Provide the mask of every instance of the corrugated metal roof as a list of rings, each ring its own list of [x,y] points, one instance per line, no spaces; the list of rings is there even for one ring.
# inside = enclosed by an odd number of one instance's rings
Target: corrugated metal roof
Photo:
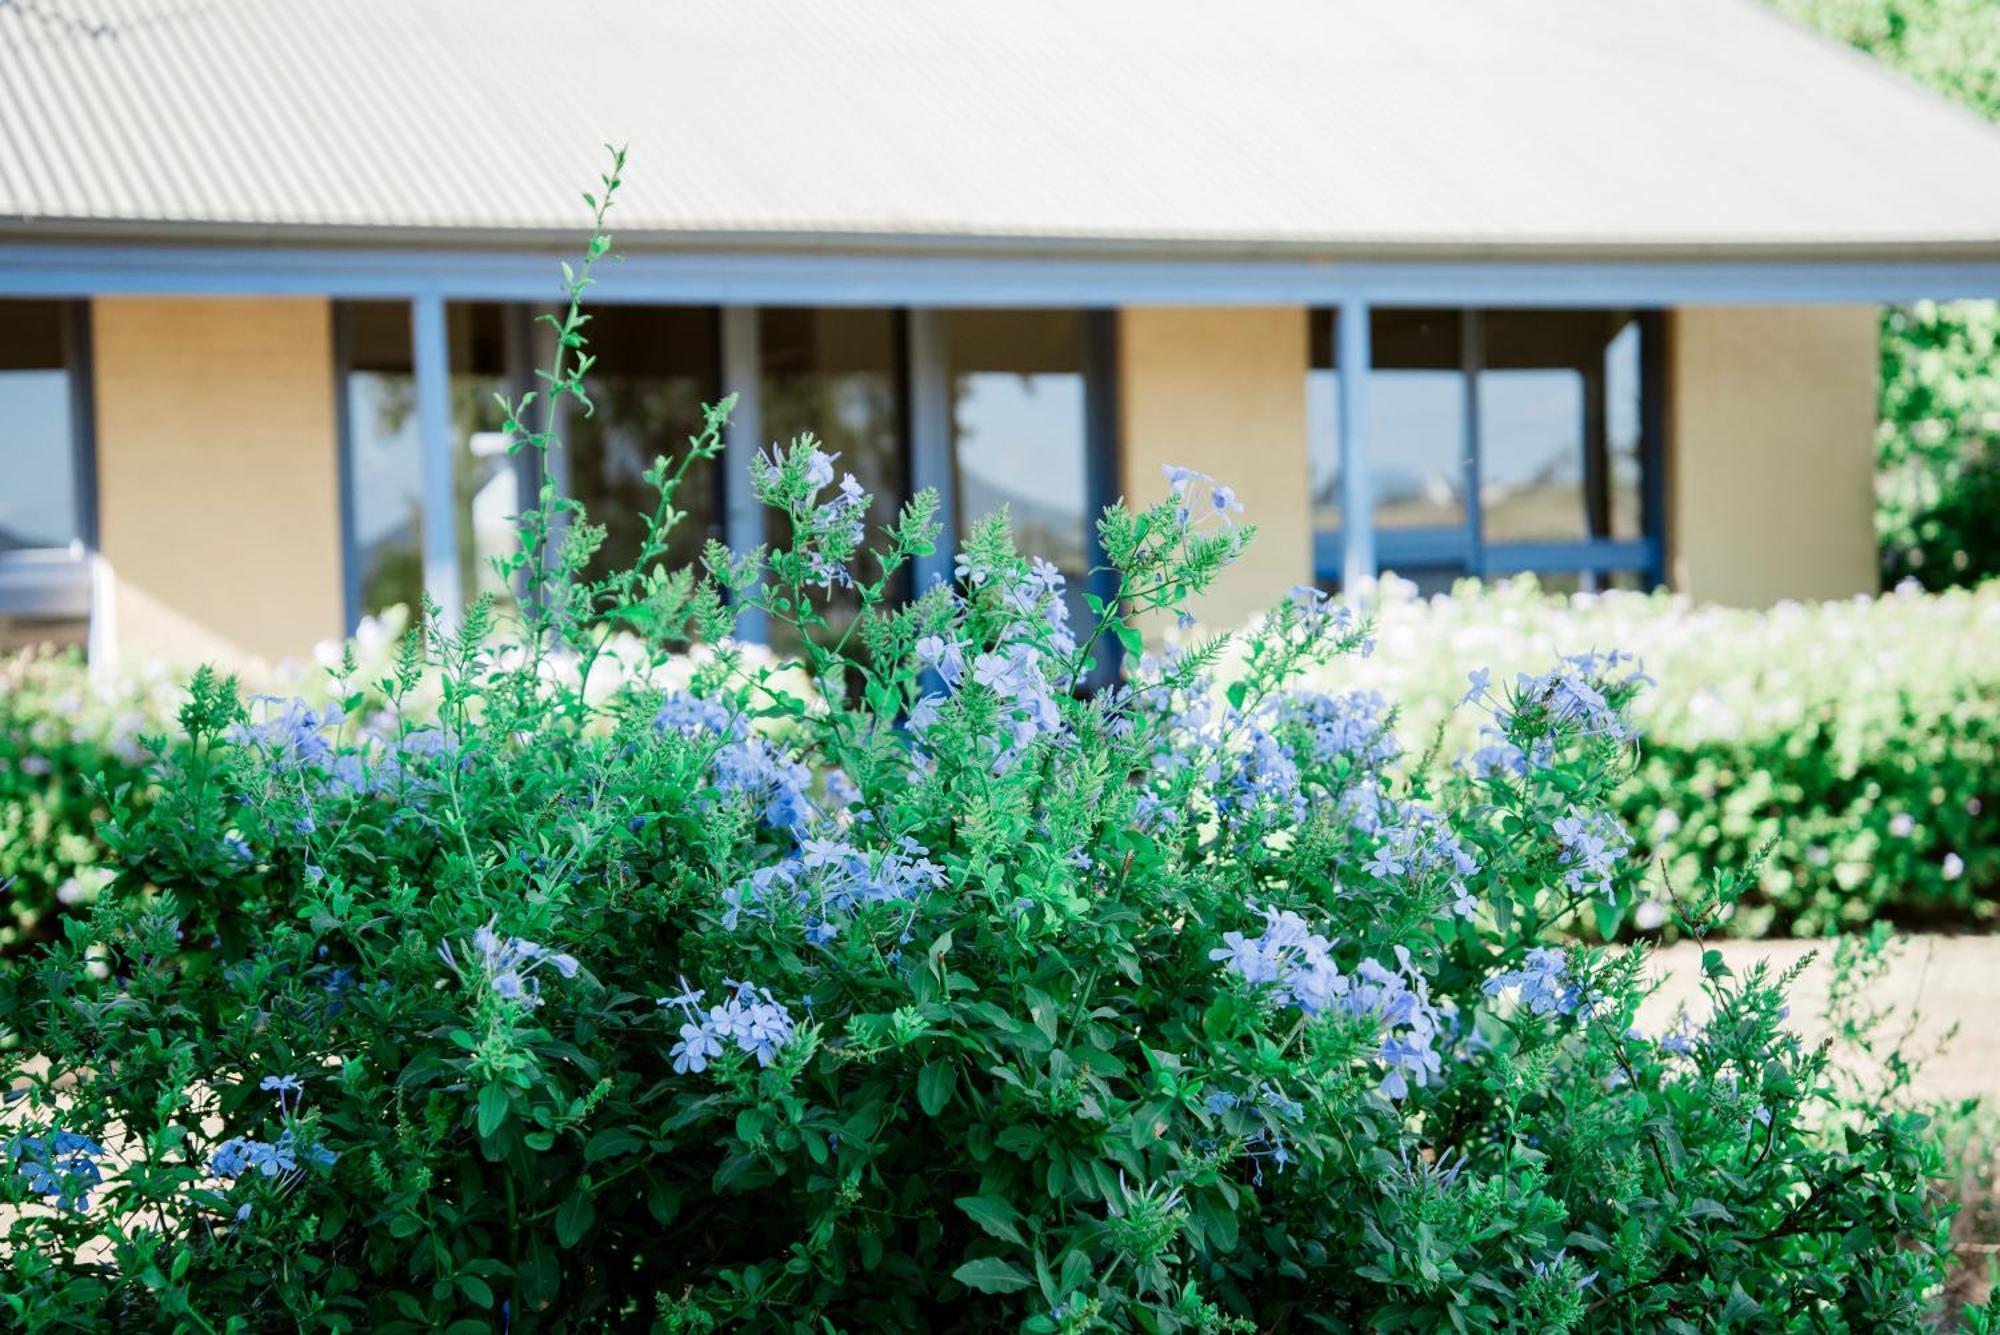
[[[621,243],[1122,245],[1170,251],[1509,254],[1539,252],[2000,254],[2000,133],[1902,79],[1743,0],[1007,0],[566,0],[0,0],[0,229],[60,234],[493,239],[573,235],[606,139],[630,145],[629,184],[615,216]]]

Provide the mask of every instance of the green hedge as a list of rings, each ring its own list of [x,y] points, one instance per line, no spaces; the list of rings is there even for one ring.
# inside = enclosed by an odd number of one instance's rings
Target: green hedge
[[[58,911],[90,902],[110,877],[97,827],[106,814],[103,794],[143,778],[142,732],[165,732],[173,692],[161,673],[95,683],[75,653],[33,649],[0,660],[0,889],[4,890],[5,913],[0,913],[0,949],[17,949],[28,940],[52,934]]]
[[[1406,584],[1390,581],[1378,614],[1378,650],[1368,662],[1339,665],[1339,683],[1373,687],[1404,704],[1401,732],[1415,746],[1442,728],[1441,764],[1475,744],[1476,711],[1453,710],[1470,670],[1490,666],[1496,683],[1562,654],[1615,647],[1638,655],[1655,684],[1634,707],[1643,734],[1641,766],[1621,792],[1620,810],[1649,864],[1654,899],[1700,884],[1720,869],[1745,867],[1767,845],[1771,852],[1730,926],[1739,934],[1816,934],[1882,918],[1906,926],[1967,928],[1991,924],[2000,907],[2000,582],[1934,595],[1906,589],[1878,598],[1750,611],[1694,606],[1674,596],[1614,593],[1565,599],[1524,580],[1488,587],[1464,583],[1450,597],[1417,598]],[[1639,926],[1656,923],[1656,912],[1640,906]]]

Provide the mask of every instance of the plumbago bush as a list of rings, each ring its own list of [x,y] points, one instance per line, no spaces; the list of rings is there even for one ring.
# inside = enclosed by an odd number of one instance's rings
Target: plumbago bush
[[[1740,894],[1725,926],[1735,936],[1859,930],[1884,919],[1908,928],[1987,927],[2000,911],[2000,620],[2000,582],[1928,595],[1907,584],[1884,596],[1750,611],[1699,605],[1669,594],[1547,595],[1525,578],[1489,587],[1464,581],[1449,594],[1420,599],[1406,583],[1385,579],[1374,617],[1379,649],[1370,659],[1307,672],[1313,687],[1372,690],[1397,703],[1401,732],[1424,743],[1443,738],[1433,757],[1439,769],[1478,761],[1482,716],[1454,707],[1474,670],[1505,679],[1539,672],[1550,658],[1612,643],[1639,656],[1656,682],[1634,699],[1631,714],[1645,741],[1612,802],[1634,843],[1614,896],[1596,907],[1592,928],[1607,933],[1666,926],[1673,889],[1738,873]]]
[[[1310,590],[1282,600],[1250,637],[1232,681],[1212,683],[1223,640],[1137,663],[1116,687],[1082,689],[1100,644],[1202,589],[1250,541],[1222,487],[1182,472],[1159,503],[1099,520],[1119,594],[1072,627],[1056,571],[1013,552],[1003,517],[970,531],[950,582],[892,603],[895,574],[937,540],[934,497],[917,496],[883,534],[862,531],[867,497],[809,437],[763,456],[754,483],[784,538],[752,554],[709,547],[700,571],[660,567],[683,469],[719,453],[725,403],[679,458],[653,467],[660,500],[632,569],[586,578],[602,530],[546,491],[501,572],[531,591],[506,625],[482,602],[454,627],[428,613],[383,678],[333,695],[381,694],[382,710],[243,699],[213,672],[195,676],[151,806],[112,818],[119,879],[43,953],[0,967],[9,1195],[0,1300],[24,1329],[661,1330],[1909,1330],[1922,1326],[1948,1223],[1932,1189],[1939,1162],[1922,1117],[1834,1091],[1826,1056],[1787,1033],[1780,980],[1708,966],[1712,1021],[1640,1033],[1641,955],[1557,946],[1552,935],[1605,891],[1620,844],[1603,802],[1632,766],[1633,669],[1615,655],[1573,659],[1468,701],[1498,729],[1493,765],[1432,787],[1364,696],[1295,690],[1299,674],[1365,651],[1367,628]],[[715,647],[684,686],[588,687],[615,635],[667,655],[695,638]],[[586,403],[588,262],[575,273],[545,396]],[[750,660],[727,637],[745,607],[797,632],[805,679]],[[520,448],[557,448],[526,400],[508,407]],[[442,683],[434,710],[408,718],[396,706],[426,675]],[[861,610],[832,633],[821,610],[836,588]]]

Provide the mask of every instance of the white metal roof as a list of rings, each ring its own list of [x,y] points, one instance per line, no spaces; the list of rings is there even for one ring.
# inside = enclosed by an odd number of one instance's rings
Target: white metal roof
[[[614,217],[620,245],[931,246],[1350,256],[2000,257],[2000,132],[1910,83],[1743,0],[576,0],[0,0],[0,231],[69,239],[91,236],[500,241],[574,236],[607,139],[630,145],[629,183]]]

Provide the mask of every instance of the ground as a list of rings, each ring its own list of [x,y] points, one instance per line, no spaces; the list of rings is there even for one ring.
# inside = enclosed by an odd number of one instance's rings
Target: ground
[[[1943,1050],[1923,1065],[1914,1091],[1928,1098],[1953,1099],[1976,1095],[2000,1105],[2000,937],[1911,937],[1900,944],[1886,977],[1868,993],[1873,1004],[1894,1009],[1895,1017],[1883,1030],[1892,1039],[1910,1031],[1905,1051],[1934,1051],[1943,1040]],[[1831,942],[1774,940],[1715,942],[1732,968],[1740,972],[1766,959],[1776,968],[1789,967],[1817,950],[1817,955],[1792,990],[1792,1021],[1802,1035],[1815,1040],[1827,1034],[1824,1014],[1832,950]],[[1707,1007],[1699,991],[1700,949],[1685,943],[1657,952],[1652,965],[1665,984],[1645,1011],[1641,1026],[1651,1030],[1665,1027],[1683,1003],[1698,1020]]]

